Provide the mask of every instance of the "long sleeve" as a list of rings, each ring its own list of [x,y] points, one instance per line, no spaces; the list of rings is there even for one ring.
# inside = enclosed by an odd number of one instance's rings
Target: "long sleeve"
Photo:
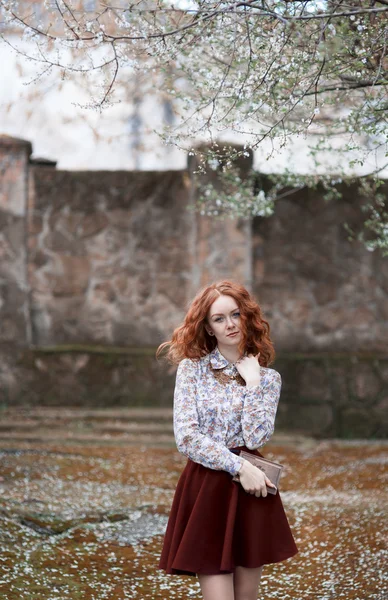
[[[262,446],[269,440],[273,433],[282,382],[280,374],[271,368],[262,378],[262,382],[258,385],[246,389],[244,397],[243,409],[241,423],[243,436],[246,446],[250,449],[256,449]]]
[[[230,452],[228,448],[200,431],[196,400],[196,384],[198,372],[196,362],[190,359],[184,359],[179,364],[177,372],[174,396],[174,434],[178,450],[192,460],[206,467],[216,470],[224,470],[234,475],[240,470],[243,460],[237,455]]]

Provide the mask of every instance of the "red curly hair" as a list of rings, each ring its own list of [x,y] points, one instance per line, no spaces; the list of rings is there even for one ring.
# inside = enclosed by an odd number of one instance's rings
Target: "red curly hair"
[[[217,346],[217,341],[214,336],[210,336],[206,330],[205,325],[210,307],[220,295],[226,295],[232,297],[238,305],[240,312],[240,328],[242,335],[239,351],[241,355],[245,353],[257,355],[260,351],[259,362],[261,366],[267,367],[274,361],[275,355],[273,344],[270,338],[270,327],[268,322],[263,318],[260,307],[251,294],[241,285],[228,280],[224,280],[204,287],[197,294],[191,303],[182,324],[174,330],[171,340],[160,345],[156,351],[157,358],[164,349],[169,348],[165,358],[174,364],[178,364],[183,358],[199,359],[212,351]]]

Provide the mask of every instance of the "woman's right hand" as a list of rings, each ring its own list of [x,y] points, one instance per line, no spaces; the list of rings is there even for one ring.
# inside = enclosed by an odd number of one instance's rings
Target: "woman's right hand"
[[[244,459],[242,466],[238,474],[240,482],[246,492],[253,494],[257,497],[261,496],[266,497],[268,492],[267,491],[266,484],[270,487],[276,488],[276,487],[265,474],[265,473],[248,461]]]

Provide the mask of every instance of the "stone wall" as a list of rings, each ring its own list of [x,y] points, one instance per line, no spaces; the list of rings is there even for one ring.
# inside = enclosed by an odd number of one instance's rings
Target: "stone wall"
[[[11,354],[1,351],[0,381],[8,384],[2,388],[2,405],[81,407],[145,406],[172,407],[175,368],[166,366],[163,360],[155,361],[155,348],[136,346],[126,348],[90,345],[38,349],[19,348]],[[379,438],[386,437],[388,429],[388,357],[384,358],[380,355],[355,353],[303,353],[279,352],[274,367],[282,374],[282,391],[276,421],[276,431],[308,434],[317,437],[342,437]]]
[[[324,202],[319,192],[308,190],[279,200],[274,216],[264,219],[218,221],[187,210],[197,194],[191,175],[192,163],[186,171],[152,172],[70,172],[57,170],[53,165],[28,161],[32,149],[30,143],[0,136],[0,319],[0,404],[11,404],[171,405],[175,371],[155,362],[154,351],[180,322],[191,299],[200,286],[224,277],[240,281],[254,292],[270,324],[277,355],[275,367],[283,376],[282,398],[277,423],[281,429],[324,435],[383,437],[387,433],[386,413],[388,398],[388,260],[378,252],[370,253],[358,242],[349,242],[343,226],[344,220],[357,228],[363,226],[362,203],[354,188],[345,188],[343,200]]]
[[[31,306],[34,345],[70,342],[98,342],[121,345],[152,344],[175,325],[176,319],[180,317],[187,298],[191,271],[191,258],[189,249],[190,227],[187,211],[181,209],[187,196],[188,178],[184,172],[149,173],[107,172],[63,172],[47,167],[34,167],[33,172],[34,190],[29,233],[29,263],[32,298]]]
[[[187,209],[195,192],[189,171],[149,172],[59,171],[51,161],[28,161],[32,150],[30,143],[0,135],[0,210],[1,294],[0,313],[2,324],[0,339],[16,344],[37,346],[62,343],[155,344],[165,340],[182,317],[189,301],[201,285],[220,277],[235,277],[247,285],[251,285],[250,223],[239,220],[226,224],[200,217]]]
[[[365,351],[388,352],[388,257],[384,257],[380,251],[368,252],[360,241],[349,242],[344,223],[348,223],[356,232],[360,231],[364,218],[362,210],[363,199],[358,196],[357,186],[342,184],[342,199],[325,201],[316,192],[306,189],[277,201],[275,216],[268,219],[255,218],[253,222],[252,244],[254,272],[253,277],[253,289],[271,324],[278,348],[287,351]],[[388,184],[385,188],[388,196]]]
[[[284,352],[277,354],[276,367],[282,375],[282,390],[276,422],[277,429],[302,433],[306,432],[317,437],[336,437],[383,438],[387,436],[388,428],[388,357],[377,353],[338,352],[304,353]]]

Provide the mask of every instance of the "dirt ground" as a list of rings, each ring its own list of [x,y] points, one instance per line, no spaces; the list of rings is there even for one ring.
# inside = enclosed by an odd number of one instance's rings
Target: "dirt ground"
[[[32,414],[3,414],[0,436],[1,471],[0,488],[0,600],[75,600],[174,599],[201,598],[198,580],[193,577],[167,575],[157,568],[163,535],[177,480],[187,460],[175,450],[168,418],[153,416],[156,428],[123,424],[116,414],[114,427],[103,435],[87,427],[87,414],[81,427],[75,428],[74,423],[82,421],[61,419],[61,428],[51,413],[52,425],[31,425]],[[299,551],[296,556],[280,563],[264,567],[259,599],[265,600],[388,600],[387,542],[387,442],[320,440],[276,435],[260,452],[286,466],[281,481],[280,492]]]

